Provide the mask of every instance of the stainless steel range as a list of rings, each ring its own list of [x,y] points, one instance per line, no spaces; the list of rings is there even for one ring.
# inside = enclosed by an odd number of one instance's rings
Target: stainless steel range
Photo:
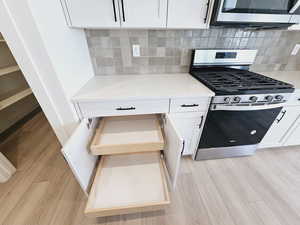
[[[194,50],[190,70],[190,74],[209,88],[217,95],[212,99],[197,152],[195,153],[194,158],[198,160],[251,155],[256,151],[258,145],[261,141],[289,98],[294,89],[292,85],[249,71],[249,66],[254,62],[256,54],[256,50]]]

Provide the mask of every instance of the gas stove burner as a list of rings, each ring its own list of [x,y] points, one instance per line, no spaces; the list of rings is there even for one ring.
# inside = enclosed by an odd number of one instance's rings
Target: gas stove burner
[[[293,92],[293,86],[287,83],[280,81],[246,70],[222,67],[207,67],[205,68],[200,68],[193,70],[191,70],[191,74],[197,79],[202,82],[212,90],[218,95],[235,94],[249,94],[272,93],[283,93],[287,92],[288,93]]]

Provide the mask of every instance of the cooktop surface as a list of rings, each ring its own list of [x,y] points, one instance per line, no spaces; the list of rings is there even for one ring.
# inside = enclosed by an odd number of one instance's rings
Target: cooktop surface
[[[276,93],[290,93],[294,91],[293,85],[256,73],[246,70],[222,67],[210,67],[206,68],[202,68],[194,70],[190,72],[195,78],[203,83],[212,90],[218,95],[246,94]]]

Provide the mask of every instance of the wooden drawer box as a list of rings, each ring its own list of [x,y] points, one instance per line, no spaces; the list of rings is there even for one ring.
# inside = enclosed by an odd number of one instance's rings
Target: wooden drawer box
[[[196,112],[205,111],[207,110],[210,98],[204,97],[202,98],[189,98],[175,99],[171,99],[170,106],[170,112]]]
[[[164,146],[164,142],[162,133],[158,118],[156,115],[137,115],[135,116],[130,116],[108,117],[103,118],[100,122],[99,126],[96,130],[95,135],[91,144],[90,148],[92,154],[97,155],[108,155],[126,153],[142,152],[153,151],[158,151],[163,150]]]
[[[179,173],[181,155],[184,150],[184,141],[179,132],[178,132],[172,119],[169,115],[164,115],[163,124],[165,144],[163,148],[157,147],[155,151],[148,151],[152,145],[148,145],[147,149],[139,149],[138,154],[136,149],[132,150],[129,146],[134,146],[132,140],[137,141],[138,139],[133,137],[129,137],[130,125],[124,133],[131,141],[126,144],[121,144],[122,138],[115,139],[120,145],[117,149],[118,153],[106,151],[107,155],[98,156],[91,154],[90,144],[95,136],[99,119],[84,119],[77,128],[63,148],[62,152],[74,175],[81,187],[88,197],[88,202],[84,213],[91,217],[97,217],[124,214],[161,209],[166,205],[170,203],[166,180],[170,181],[171,189],[175,188]],[[144,121],[149,119],[151,125],[148,133],[141,135],[145,130],[144,123],[142,127],[136,126],[132,133],[149,141],[148,138],[157,133],[159,141],[154,141],[158,146],[162,144],[156,115],[134,116]],[[117,121],[116,126],[120,127],[123,121]],[[96,174],[94,178],[94,170],[96,170]],[[92,183],[92,189],[88,188]],[[97,163],[100,156],[100,163]],[[121,145],[122,145],[125,150],[122,150]],[[165,179],[167,174],[169,179]],[[125,123],[130,122],[126,119]],[[164,151],[156,150],[158,148]],[[105,133],[109,133],[107,129]],[[139,134],[139,127],[141,134]]]
[[[169,112],[169,99],[161,99],[157,100],[148,100],[126,101],[120,101],[98,102],[79,102],[78,105],[81,113],[84,118],[100,117],[107,116],[133,115],[144,114],[167,113]]]
[[[168,191],[165,171],[164,167],[164,163],[160,156],[160,152],[149,152],[147,153],[127,154],[123,155],[103,156],[98,166],[95,178],[90,193],[85,211],[86,215],[92,217],[97,217],[124,214],[160,209],[164,206],[171,203]]]

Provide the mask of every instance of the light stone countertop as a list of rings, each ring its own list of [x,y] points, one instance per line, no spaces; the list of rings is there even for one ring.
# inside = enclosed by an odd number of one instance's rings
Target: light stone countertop
[[[274,71],[270,72],[256,72],[262,74],[266,76],[268,76],[272,78],[286,82],[291,84],[294,85],[295,89],[296,92],[300,92],[300,71]]]
[[[214,92],[209,89],[203,84],[187,73],[183,73],[179,74],[160,74],[138,75],[123,75],[101,76],[95,76],[85,84],[72,99],[75,101],[96,101],[119,100],[155,99],[172,98],[184,98],[203,97],[205,96],[210,97],[215,95]]]

